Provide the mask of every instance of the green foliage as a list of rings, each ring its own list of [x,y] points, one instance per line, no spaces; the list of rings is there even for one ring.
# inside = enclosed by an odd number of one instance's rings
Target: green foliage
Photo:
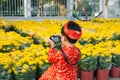
[[[114,33],[113,36],[114,37],[110,40],[120,40],[120,34],[116,35],[118,34]]]
[[[11,74],[7,72],[7,69],[3,69],[3,67],[4,66],[0,65],[0,80],[10,80],[11,76]]]
[[[120,67],[120,55],[118,54],[113,54],[112,57],[112,62],[113,66],[118,67]]]
[[[32,38],[34,42],[32,43],[36,44],[40,44],[40,38],[35,37],[33,36]]]
[[[100,41],[105,41],[103,40],[97,40],[93,38],[92,38],[88,40],[81,39],[80,41],[79,39],[79,43],[82,45],[91,44],[97,45],[96,44],[100,43]]]
[[[110,57],[106,56],[100,56],[98,59],[98,69],[102,69],[103,70],[107,69],[111,69],[112,65],[112,61]]]
[[[35,80],[36,76],[36,70],[30,70],[24,73],[22,71],[21,73],[22,67],[18,67],[20,68],[17,68],[18,74],[14,74],[16,80],[27,80],[29,77],[29,80]],[[32,66],[31,67],[32,69]]]
[[[12,51],[13,49],[17,49],[17,47],[12,44],[10,45],[3,45],[1,49],[0,48],[0,52],[4,53]]]
[[[91,57],[86,57],[80,60],[79,65],[80,68],[85,71],[92,71],[96,70],[97,66],[97,58],[99,57],[95,56],[89,56]]]
[[[20,44],[22,45],[18,48],[21,50],[25,50],[23,49],[30,47],[30,43],[25,43],[27,44]]]
[[[48,69],[48,67],[52,64],[48,63],[44,63],[46,64],[42,65],[42,67],[39,67],[37,64],[37,66],[36,79],[38,80],[39,77],[43,74],[46,69]]]

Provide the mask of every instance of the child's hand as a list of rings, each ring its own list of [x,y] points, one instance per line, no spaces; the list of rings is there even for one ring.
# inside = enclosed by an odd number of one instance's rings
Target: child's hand
[[[51,46],[51,48],[54,48],[54,42],[50,39],[49,38],[48,42]]]

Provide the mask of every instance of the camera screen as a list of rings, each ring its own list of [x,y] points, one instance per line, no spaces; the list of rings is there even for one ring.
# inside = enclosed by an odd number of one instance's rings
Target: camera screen
[[[50,39],[54,41],[56,43],[62,42],[61,41],[61,37],[56,35],[55,36],[51,36]]]
[[[55,37],[54,39],[57,43],[58,41],[59,43],[60,39],[59,37]]]

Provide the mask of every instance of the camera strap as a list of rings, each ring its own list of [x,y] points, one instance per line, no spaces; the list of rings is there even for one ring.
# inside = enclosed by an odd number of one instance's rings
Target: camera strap
[[[66,56],[66,55],[62,49],[59,50],[61,50],[65,60],[70,66],[76,66],[74,65],[78,64],[79,61],[75,62],[77,63],[72,64],[69,62]],[[81,53],[79,49],[78,49],[80,53]]]

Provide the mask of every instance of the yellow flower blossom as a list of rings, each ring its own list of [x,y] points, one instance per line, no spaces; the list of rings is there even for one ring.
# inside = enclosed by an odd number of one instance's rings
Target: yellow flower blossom
[[[17,75],[18,73],[18,71],[12,71]]]
[[[88,51],[87,56],[91,56],[91,53],[89,52]]]
[[[48,59],[45,59],[45,62],[48,63]]]
[[[22,73],[25,73],[26,71],[26,69],[22,69]]]
[[[82,54],[81,59],[83,59],[87,56],[83,55]]]
[[[12,72],[11,69],[8,69],[8,73],[11,73]]]
[[[42,65],[45,64],[41,61],[37,62],[40,64],[38,65]]]
[[[110,62],[112,61],[107,59],[106,62]]]
[[[23,69],[28,69],[28,65],[26,64],[24,64],[23,67]]]
[[[4,69],[6,69],[10,66],[6,64],[4,67]]]
[[[34,66],[33,65],[32,70],[35,70],[36,68],[36,66]]]

